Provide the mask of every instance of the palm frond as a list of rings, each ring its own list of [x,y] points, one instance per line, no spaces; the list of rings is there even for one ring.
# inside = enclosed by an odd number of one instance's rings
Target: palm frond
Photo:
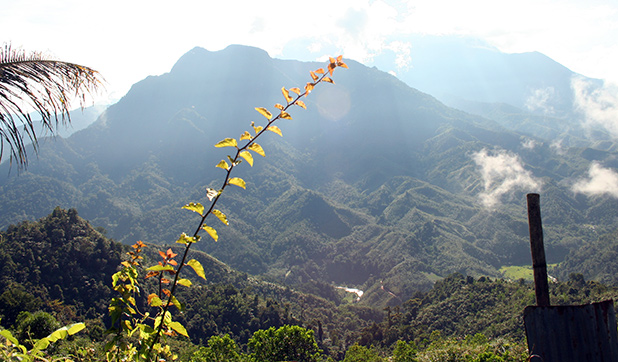
[[[26,167],[28,160],[26,152],[26,144],[29,139],[33,143],[34,152],[38,152],[38,127],[31,117],[31,113],[37,114],[41,117],[42,129],[54,133],[59,124],[64,125],[70,122],[70,112],[72,101],[78,101],[80,108],[84,108],[85,101],[102,87],[102,79],[99,73],[91,68],[71,63],[49,59],[37,52],[27,53],[20,49],[13,49],[10,44],[6,44],[0,50],[0,162],[7,146],[11,163],[15,160],[20,167]]]

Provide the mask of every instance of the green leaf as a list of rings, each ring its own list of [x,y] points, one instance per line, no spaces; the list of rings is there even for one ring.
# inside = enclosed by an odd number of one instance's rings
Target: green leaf
[[[247,147],[250,150],[255,152],[263,157],[265,157],[265,153],[263,149],[260,145],[256,143],[253,143]]]
[[[177,322],[170,322],[169,321],[168,326],[179,334],[184,335],[182,336],[188,337],[188,334],[185,328],[181,323]]]
[[[225,170],[229,170],[229,165],[225,160],[221,160],[216,166],[216,167],[221,168]]]
[[[227,182],[229,183],[227,184],[234,185],[244,188],[242,189],[246,189],[246,184],[244,180],[240,178],[236,177],[231,179]]]
[[[256,110],[265,117],[269,120],[272,118],[272,114],[265,108],[261,107],[256,107],[255,110]]]
[[[86,328],[86,326],[84,323],[78,322],[80,323],[75,323],[62,328],[67,328],[69,335],[73,335]]]
[[[251,166],[253,166],[253,157],[250,152],[246,151],[242,151],[239,155],[240,156],[247,161],[250,165]]]
[[[205,225],[201,228],[203,229],[216,241],[218,240],[218,236],[217,231],[213,228],[209,226]]]
[[[153,297],[149,298],[149,302],[152,307],[156,307],[161,306],[163,305],[163,301],[156,295],[152,295],[152,296]]]
[[[282,133],[279,127],[272,125],[266,129],[277,134],[283,137]]]
[[[191,287],[192,286],[192,282],[190,280],[186,279],[179,279],[177,282],[177,284],[187,287]]]
[[[194,203],[192,202],[182,207],[183,209],[187,209],[188,210],[193,211],[203,216],[204,207],[203,206],[201,203]]]
[[[174,306],[176,306],[176,307],[179,311],[183,311],[184,309],[184,305],[182,305],[178,299],[173,295],[171,297],[171,301]]]
[[[178,240],[177,239],[176,243],[185,244],[194,243],[197,241],[195,237],[189,237],[186,233],[182,233]]]
[[[70,325],[63,327],[53,332],[46,337],[39,340],[34,346],[32,351],[37,351],[46,349],[49,345],[49,344],[65,338],[69,336],[77,333],[85,328],[85,323],[75,323]]]
[[[227,216],[222,212],[220,210],[214,209],[213,211],[212,209],[212,214],[213,214],[226,225],[229,225],[229,223],[227,219]]]
[[[37,353],[36,352],[46,349],[49,346],[50,342],[48,338],[41,338],[36,342],[31,351],[31,353],[33,352]]]
[[[204,269],[200,262],[194,259],[193,259],[185,263],[189,266],[195,271],[197,275],[205,280],[206,280]]]
[[[237,147],[237,143],[236,139],[232,138],[226,138],[216,144],[215,143],[215,147]]]
[[[19,344],[18,340],[14,337],[13,336],[10,331],[6,330],[2,330],[1,332],[0,330],[0,335],[4,337],[10,342],[15,345],[19,345]]]
[[[122,273],[120,272],[116,272],[116,273],[112,275],[112,285],[114,288],[117,284],[120,277]]]
[[[163,265],[156,265],[145,269],[148,271],[174,271],[174,270],[173,266],[169,265],[161,266]]]

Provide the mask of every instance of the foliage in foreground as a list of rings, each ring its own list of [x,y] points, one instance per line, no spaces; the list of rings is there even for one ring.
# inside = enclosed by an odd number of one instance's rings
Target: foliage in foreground
[[[38,52],[27,53],[21,49],[13,48],[9,43],[0,48],[0,162],[6,146],[11,162],[15,161],[21,167],[27,166],[28,160],[26,152],[26,145],[30,140],[36,153],[38,145],[39,131],[30,113],[34,111],[40,118],[43,131],[55,132],[59,123],[63,124],[70,120],[70,110],[72,98],[77,98],[83,109],[86,96],[96,91],[101,85],[102,79],[98,72],[88,67],[72,63],[51,59]]]

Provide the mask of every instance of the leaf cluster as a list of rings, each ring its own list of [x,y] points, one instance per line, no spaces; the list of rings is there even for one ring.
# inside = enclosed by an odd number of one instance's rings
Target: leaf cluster
[[[36,152],[38,143],[38,130],[30,114],[33,109],[41,118],[41,122],[44,130],[54,132],[60,121],[63,125],[70,120],[70,105],[73,98],[78,98],[82,108],[87,97],[95,92],[101,85],[102,80],[98,72],[88,67],[76,64],[51,59],[38,52],[27,54],[24,50],[14,48],[9,44],[5,44],[0,50],[0,161],[4,153],[5,143],[9,149],[11,162],[15,161],[21,166],[27,165],[27,160],[25,137],[31,141]],[[20,122],[24,127],[19,127]]]

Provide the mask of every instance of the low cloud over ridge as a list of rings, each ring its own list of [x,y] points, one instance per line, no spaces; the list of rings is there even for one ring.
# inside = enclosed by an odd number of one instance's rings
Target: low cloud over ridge
[[[590,196],[598,196],[607,194],[618,199],[618,173],[610,168],[605,168],[597,162],[593,162],[590,167],[587,178],[583,178],[578,181],[572,186],[572,190],[577,193],[581,193]]]
[[[607,83],[600,87],[592,82],[578,77],[573,77],[571,84],[574,96],[574,107],[584,115],[585,119],[584,124],[590,127],[601,127],[610,133],[613,137],[618,139],[618,86]]]
[[[538,191],[541,186],[541,182],[533,177],[532,173],[524,168],[523,163],[519,156],[511,153],[505,150],[496,150],[490,151],[484,148],[480,151],[473,154],[472,158],[478,167],[481,174],[484,185],[484,191],[479,196],[484,206],[491,208],[497,205],[504,196],[518,190],[529,192]]]

